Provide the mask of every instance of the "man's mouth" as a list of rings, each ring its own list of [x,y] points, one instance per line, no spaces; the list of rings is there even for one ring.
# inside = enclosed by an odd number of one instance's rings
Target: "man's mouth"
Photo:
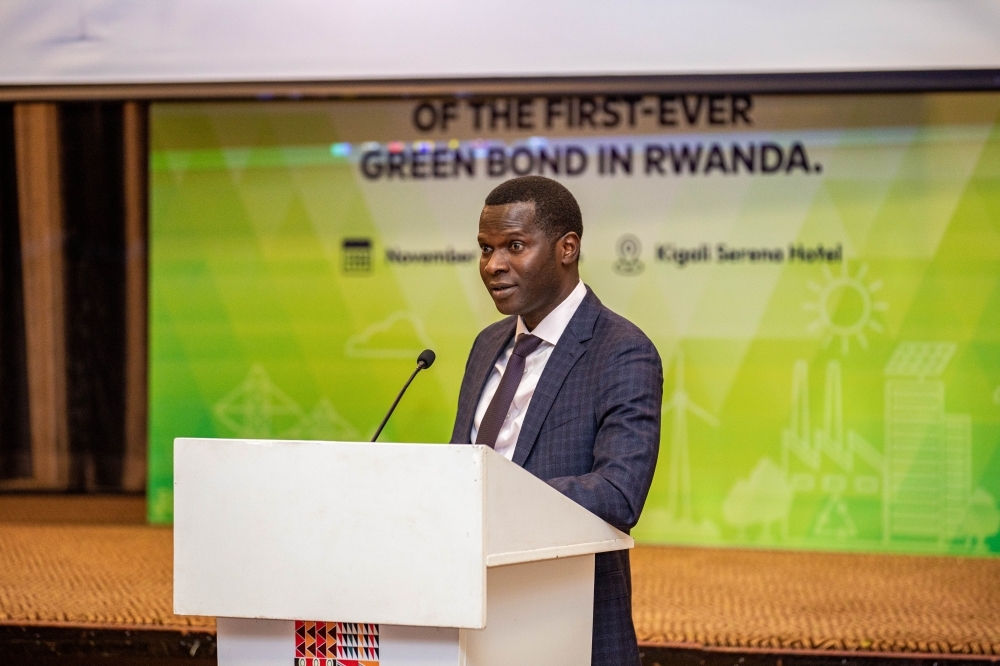
[[[510,294],[516,288],[515,285],[504,283],[491,285],[489,289],[491,293],[494,297],[504,297]]]

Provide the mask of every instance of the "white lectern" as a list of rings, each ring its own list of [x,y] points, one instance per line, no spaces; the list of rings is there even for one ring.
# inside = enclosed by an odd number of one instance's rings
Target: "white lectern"
[[[174,612],[218,617],[219,666],[242,664],[286,666],[472,666],[533,664],[578,666],[590,664],[595,553],[633,547],[633,540],[487,447],[483,446],[208,439],[179,439],[175,441]]]

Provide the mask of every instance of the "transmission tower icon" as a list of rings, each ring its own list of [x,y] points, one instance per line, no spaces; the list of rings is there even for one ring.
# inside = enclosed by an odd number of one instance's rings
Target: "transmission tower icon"
[[[690,529],[695,527],[694,522],[692,503],[690,449],[688,427],[688,413],[692,414],[713,427],[718,427],[718,420],[706,410],[693,402],[690,398],[684,386],[684,357],[682,349],[677,351],[674,371],[675,379],[673,392],[663,408],[663,414],[672,413],[667,513],[674,525]]]
[[[263,438],[270,437],[300,421],[304,415],[300,406],[272,382],[264,368],[258,364],[253,366],[244,381],[215,405],[214,413],[221,423],[236,433],[238,437],[253,438]]]
[[[213,412],[220,425],[242,438],[271,438],[341,441],[355,441],[360,437],[357,429],[339,413],[327,398],[321,397],[311,412],[306,413],[304,409],[274,383],[262,365],[254,364],[243,381],[215,404]]]

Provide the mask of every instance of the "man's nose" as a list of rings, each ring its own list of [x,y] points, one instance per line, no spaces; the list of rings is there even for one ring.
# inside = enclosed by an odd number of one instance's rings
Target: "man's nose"
[[[490,256],[485,267],[485,271],[490,274],[497,274],[506,271],[508,267],[506,260],[502,255],[504,253],[493,251]]]

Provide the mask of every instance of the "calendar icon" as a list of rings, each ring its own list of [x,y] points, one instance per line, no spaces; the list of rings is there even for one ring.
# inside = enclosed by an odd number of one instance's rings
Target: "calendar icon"
[[[343,240],[342,247],[342,268],[344,273],[367,273],[371,271],[372,265],[372,243],[370,239],[360,238],[348,238]]]

